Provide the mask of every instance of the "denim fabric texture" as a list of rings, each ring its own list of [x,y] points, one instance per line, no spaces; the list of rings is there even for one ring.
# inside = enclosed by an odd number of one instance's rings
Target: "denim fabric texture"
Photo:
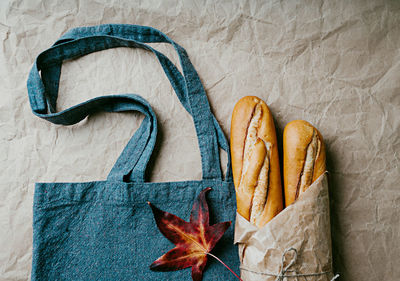
[[[210,109],[207,97],[198,75],[190,61],[186,51],[163,33],[153,28],[144,26],[111,24],[73,29],[64,34],[53,46],[39,55],[32,68],[27,83],[29,98],[33,113],[39,117],[56,124],[69,125],[77,123],[93,113],[101,111],[112,112],[139,111],[146,117],[117,160],[106,181],[75,183],[36,183],[33,205],[33,243],[32,280],[191,280],[191,268],[173,272],[151,272],[148,266],[161,255],[173,248],[173,244],[159,233],[150,208],[146,202],[150,201],[161,209],[188,220],[194,199],[203,188],[212,187],[212,191],[207,194],[210,211],[210,223],[232,220],[232,224],[212,252],[230,266],[235,272],[239,272],[237,249],[233,244],[233,228],[236,208],[234,188],[231,173],[228,142]],[[89,100],[60,112],[56,112],[61,66],[64,60],[80,57],[93,52],[116,47],[142,48],[155,54],[184,108],[192,115],[198,139],[202,162],[202,180],[192,181],[153,183],[145,181],[146,167],[156,142],[157,132],[157,118],[148,102],[138,95],[126,94],[103,96]],[[209,258],[203,280],[236,280],[234,276],[215,260]],[[179,55],[182,72],[164,55],[145,43],[171,43]],[[219,147],[228,152],[228,169],[224,180],[220,166]]]

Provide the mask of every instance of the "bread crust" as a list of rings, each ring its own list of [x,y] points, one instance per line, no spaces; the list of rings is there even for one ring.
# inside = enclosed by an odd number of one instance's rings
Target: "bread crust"
[[[284,184],[285,206],[289,206],[291,204],[320,176],[326,171],[326,157],[325,148],[322,136],[318,130],[309,123],[303,120],[294,120],[287,124],[284,130],[283,139],[283,145],[284,157],[283,162]]]
[[[237,201],[237,209],[239,214],[259,227],[263,226],[282,210],[283,204],[279,160],[275,128],[272,116],[267,105],[260,98],[253,96],[246,96],[238,101],[234,108],[232,115],[231,128],[231,136],[230,140],[231,148],[232,165]]]

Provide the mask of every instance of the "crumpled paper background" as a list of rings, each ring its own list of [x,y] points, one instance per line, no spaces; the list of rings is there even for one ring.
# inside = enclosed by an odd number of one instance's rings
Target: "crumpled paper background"
[[[246,281],[275,281],[280,274],[291,276],[305,274],[320,274],[315,276],[283,278],[289,280],[310,280],[329,281],[334,277],[332,266],[330,221],[328,179],[326,172],[316,180],[294,203],[287,207],[263,227],[259,228],[255,226],[238,214],[235,224],[235,243],[238,243],[241,266],[241,280]],[[287,268],[287,272],[281,270]]]
[[[341,274],[340,280],[400,280],[400,194],[399,190],[400,108],[400,1],[321,1],[204,1],[162,1],[100,0],[76,1],[0,0],[0,164],[0,280],[27,280],[30,275],[32,239],[32,203],[34,182],[103,180],[144,116],[135,113],[117,114],[97,114],[71,127],[57,126],[35,117],[31,112],[26,91],[27,75],[36,56],[70,28],[107,23],[123,23],[147,25],[160,29],[186,49],[204,84],[213,110],[227,136],[230,131],[230,116],[235,103],[243,96],[255,94],[267,102],[275,118],[280,144],[284,125],[295,119],[305,119],[317,127],[326,140],[330,194],[334,269]],[[63,64],[58,109],[63,109],[95,96],[118,93],[139,93],[151,103],[159,119],[161,136],[152,160],[151,181],[172,181],[201,178],[200,157],[193,124],[189,115],[180,104],[154,56],[145,51],[121,48],[99,52]],[[177,57],[170,46],[155,46],[177,62]]]

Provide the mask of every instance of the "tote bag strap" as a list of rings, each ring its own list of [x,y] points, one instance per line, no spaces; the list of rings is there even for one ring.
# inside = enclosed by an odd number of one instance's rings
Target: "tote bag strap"
[[[61,66],[63,60],[79,57],[89,53],[105,49],[119,47],[139,47],[153,52],[160,62],[181,102],[192,116],[194,121],[202,159],[203,179],[221,179],[222,175],[219,165],[218,145],[227,151],[229,156],[229,148],[225,137],[218,123],[210,110],[207,98],[199,78],[188,57],[185,50],[159,31],[149,27],[129,25],[101,25],[101,26],[78,28],[67,33],[49,49],[39,55],[31,71],[28,81],[28,91],[33,112],[40,117],[54,123],[67,125],[75,123],[83,119],[81,112],[79,119],[75,114],[77,109],[73,108],[56,113],[56,105]],[[156,133],[150,133],[157,127],[152,124],[151,129],[146,128],[155,120],[146,118],[142,125],[132,138],[110,173],[109,179],[133,181],[143,181],[144,171],[154,146]],[[171,43],[178,52],[184,75],[183,76],[167,57],[142,42],[164,42]],[[80,111],[88,109],[95,99],[76,106]],[[131,95],[120,95],[112,101],[114,109],[119,108],[117,99],[130,96]],[[226,180],[231,181],[230,160],[229,158]],[[139,137],[146,140],[138,142]],[[107,97],[101,97],[97,100],[103,100]],[[97,107],[97,109],[90,108],[96,111],[101,109]],[[123,108],[127,109],[126,103]],[[123,111],[118,109],[114,111]]]

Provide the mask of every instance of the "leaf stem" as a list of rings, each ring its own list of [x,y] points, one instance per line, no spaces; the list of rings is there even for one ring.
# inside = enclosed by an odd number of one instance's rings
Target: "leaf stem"
[[[207,255],[209,255],[216,259],[218,261],[222,264],[233,274],[241,281],[243,281],[235,272],[220,259],[216,256],[210,253],[207,253]]]

